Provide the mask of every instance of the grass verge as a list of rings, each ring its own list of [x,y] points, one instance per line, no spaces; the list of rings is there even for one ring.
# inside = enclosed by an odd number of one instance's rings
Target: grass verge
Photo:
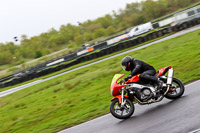
[[[129,55],[133,57],[144,61],[154,66],[158,69],[165,66],[170,65],[175,69],[175,77],[177,77],[185,83],[200,78],[200,30],[192,32],[145,48],[123,55],[108,60],[61,76],[34,86],[30,87],[7,96],[0,99],[0,132],[45,132],[55,132],[92,119],[105,114],[109,113],[109,106],[111,97],[109,88],[112,78],[115,73],[124,73],[128,76],[128,73],[123,71],[120,66],[120,61],[125,55]]]
[[[0,88],[0,92],[16,87],[32,82],[40,79],[44,79],[58,74],[68,71],[81,66],[97,61],[103,59],[117,54],[131,49],[147,44],[163,38],[168,36],[174,33],[170,33],[168,34],[167,34],[163,36],[157,38],[146,42],[140,44],[129,48],[124,49],[120,51],[115,52],[111,54],[107,55],[94,59],[92,59],[92,60],[77,64],[77,65],[72,66],[68,68],[63,69],[57,72],[54,72],[38,78],[36,78],[32,80],[27,81],[22,83],[11,86],[6,87],[4,88]],[[53,66],[52,67],[53,69]]]

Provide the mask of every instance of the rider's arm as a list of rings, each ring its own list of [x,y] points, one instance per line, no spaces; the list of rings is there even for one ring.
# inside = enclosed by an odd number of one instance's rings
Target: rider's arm
[[[131,77],[139,73],[141,69],[142,65],[140,62],[136,62],[138,63],[135,62],[135,68],[132,70],[131,74],[127,76],[127,77],[123,80],[128,81],[128,79],[133,78]]]
[[[141,66],[140,64],[136,64],[135,68],[133,69],[130,75],[134,76],[134,75],[138,74],[139,70],[140,72]]]

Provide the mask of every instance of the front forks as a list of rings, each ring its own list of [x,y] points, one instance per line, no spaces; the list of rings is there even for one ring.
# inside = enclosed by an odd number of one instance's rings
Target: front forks
[[[124,87],[122,87],[121,102],[121,107],[124,107],[125,102],[124,101]]]

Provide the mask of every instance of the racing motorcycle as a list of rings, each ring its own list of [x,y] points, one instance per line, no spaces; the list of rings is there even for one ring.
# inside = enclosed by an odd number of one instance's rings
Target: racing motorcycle
[[[110,89],[112,97],[113,96],[114,96],[111,101],[110,107],[110,111],[113,116],[119,119],[126,119],[133,115],[135,109],[134,104],[138,103],[138,104],[142,105],[149,104],[157,102],[160,102],[164,97],[168,99],[176,99],[182,96],[184,92],[185,88],[182,82],[177,78],[173,77],[174,70],[171,66],[167,66],[158,70],[158,72],[155,76],[159,78],[159,80],[163,80],[163,84],[161,88],[157,89],[156,85],[140,80],[139,75],[134,76],[126,82],[122,83],[120,79],[125,75],[123,74],[115,74],[112,81]],[[167,76],[164,75],[166,74]]]

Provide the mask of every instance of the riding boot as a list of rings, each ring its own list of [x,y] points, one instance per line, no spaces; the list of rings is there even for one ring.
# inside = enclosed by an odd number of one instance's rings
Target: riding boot
[[[158,79],[156,83],[157,84],[157,88],[155,89],[160,90],[161,89],[163,85],[163,81]]]

